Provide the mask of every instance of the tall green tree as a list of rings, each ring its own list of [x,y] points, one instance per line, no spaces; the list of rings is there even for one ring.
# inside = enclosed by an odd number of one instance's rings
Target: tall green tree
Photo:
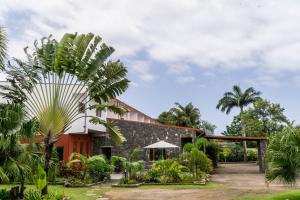
[[[185,106],[182,105],[178,103],[175,103],[175,107],[171,108],[168,112],[163,112],[160,116],[159,114],[158,120],[160,123],[173,125],[189,127],[194,128],[199,128],[200,124],[200,116],[201,118],[200,109],[196,108],[191,102]]]
[[[212,135],[214,134],[215,130],[217,127],[216,125],[211,123],[211,122],[204,120],[202,120],[200,126],[207,134]]]
[[[275,104],[270,102],[266,100],[261,99],[253,103],[253,108],[250,108],[244,112],[241,116],[243,123],[244,121],[245,130],[248,135],[255,136],[269,136],[274,133],[281,131],[288,123],[289,125],[289,121],[287,118],[284,114],[284,108],[281,107],[280,104]]]
[[[242,92],[242,90],[238,85],[234,85],[232,89],[232,91],[226,92],[225,92],[223,96],[219,101],[216,107],[218,109],[219,109],[227,114],[229,114],[230,113],[232,109],[236,107],[240,109],[240,114],[244,113],[244,108],[249,105],[260,99],[260,96],[261,92],[257,91],[253,88],[251,87]],[[246,141],[243,142],[244,150],[244,159],[246,162],[247,158],[247,145]],[[245,128],[242,121],[242,134],[245,138],[246,135]]]
[[[123,64],[119,61],[106,61],[115,50],[103,43],[101,37],[91,33],[85,34],[74,34],[66,33],[59,42],[55,41],[51,36],[42,39],[40,43],[35,40],[34,49],[30,52],[25,49],[27,57],[26,61],[15,59],[5,68],[5,72],[8,76],[7,81],[11,84],[8,86],[1,86],[5,91],[1,94],[12,102],[24,104],[26,116],[31,119],[35,117],[39,123],[39,134],[44,135],[45,155],[44,169],[48,177],[49,173],[50,162],[53,151],[54,144],[58,139],[60,135],[70,128],[71,124],[80,118],[87,116],[83,114],[88,109],[107,109],[122,115],[125,110],[105,103],[124,92],[128,87],[129,82],[126,78],[127,71]],[[118,128],[109,122],[100,119],[92,116],[89,120],[93,123],[105,126],[107,130],[117,144],[122,143],[125,139]],[[48,194],[47,183],[42,192],[44,194]],[[78,108],[78,102],[80,102],[80,108]]]
[[[6,54],[7,48],[7,40],[6,33],[3,27],[0,26],[0,69],[3,69],[5,64],[6,55],[8,54]]]
[[[242,131],[241,120],[241,116],[239,115],[237,115],[233,117],[233,122],[232,120],[231,124],[226,126],[226,129],[222,134],[226,136],[242,136]]]

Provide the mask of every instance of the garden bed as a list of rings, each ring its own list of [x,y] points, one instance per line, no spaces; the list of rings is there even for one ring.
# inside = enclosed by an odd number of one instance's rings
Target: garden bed
[[[134,188],[142,186],[160,186],[169,185],[167,186],[172,185],[206,185],[206,182],[204,181],[200,182],[196,181],[192,183],[144,183],[128,184],[112,184],[112,187],[127,188]]]
[[[143,185],[143,183],[138,183],[134,184],[112,184],[111,186],[114,188],[134,188],[139,187]]]

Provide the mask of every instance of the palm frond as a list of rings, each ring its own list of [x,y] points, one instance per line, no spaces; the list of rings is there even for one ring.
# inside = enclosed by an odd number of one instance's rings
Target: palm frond
[[[0,26],[0,70],[4,69],[5,65],[5,60],[7,55],[6,50],[7,52],[7,40],[6,33],[3,27]]]
[[[111,136],[113,140],[117,145],[121,144],[126,141],[126,139],[122,134],[119,128],[111,123],[104,120],[100,119],[96,117],[92,117],[90,120],[90,122],[94,124],[98,124],[102,125],[107,129]]]

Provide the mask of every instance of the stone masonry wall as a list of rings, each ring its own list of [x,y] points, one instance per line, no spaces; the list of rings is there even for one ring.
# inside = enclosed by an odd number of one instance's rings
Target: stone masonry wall
[[[120,128],[122,134],[123,134],[127,141],[122,144],[123,145],[117,146],[113,145],[112,150],[112,155],[115,155],[124,157],[129,158],[130,153],[134,148],[139,147],[143,148],[148,145],[152,144],[161,140],[174,144],[181,147],[181,138],[185,138],[189,137],[193,138],[193,142],[196,136],[196,132],[191,129],[179,127],[167,126],[156,124],[143,123],[130,121],[118,120],[114,123]],[[171,157],[178,157],[179,153],[181,152],[181,148],[174,149],[167,149],[167,155]],[[144,150],[139,159],[149,160],[148,156],[149,150],[144,149]],[[99,144],[97,146],[93,146],[94,152],[100,152],[96,148],[102,148]]]

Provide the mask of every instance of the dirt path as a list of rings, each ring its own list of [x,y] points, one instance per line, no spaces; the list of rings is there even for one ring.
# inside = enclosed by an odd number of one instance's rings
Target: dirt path
[[[212,177],[211,182],[221,184],[225,187],[206,189],[181,189],[177,190],[161,189],[130,189],[128,190],[112,191],[105,194],[112,200],[184,200],[230,200],[235,198],[241,196],[252,194],[259,194],[274,193],[283,191],[286,189],[281,185],[271,184],[269,192],[267,189],[265,184],[264,175],[258,172],[258,166],[254,163],[247,164],[226,164],[220,165],[216,172]]]

